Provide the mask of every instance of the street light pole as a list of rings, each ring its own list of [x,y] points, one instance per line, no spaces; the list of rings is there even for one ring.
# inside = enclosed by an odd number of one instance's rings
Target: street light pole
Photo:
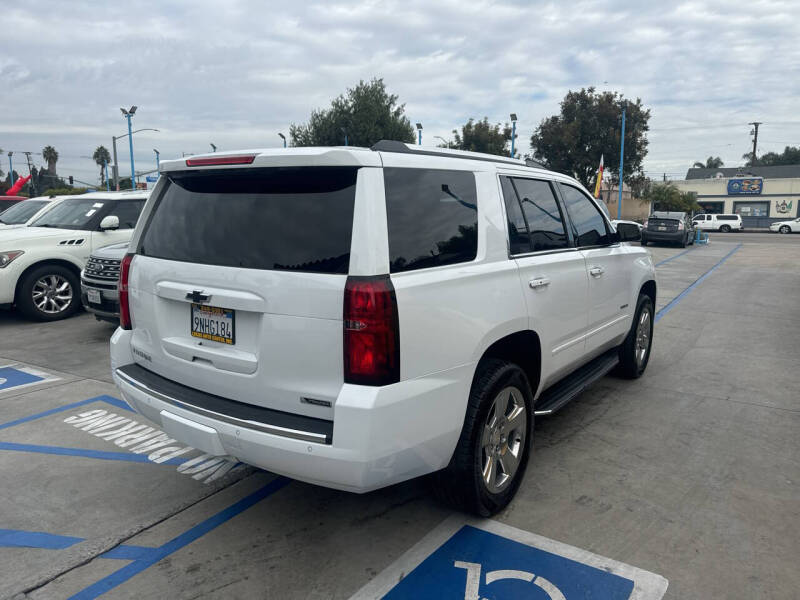
[[[517,116],[515,113],[511,113],[510,116],[512,123],[511,151],[511,157],[513,158],[515,155],[515,139],[516,135],[515,132],[516,128]]]
[[[136,190],[135,170],[133,149],[132,136],[132,129],[131,118],[135,113],[137,108],[134,104],[129,110],[121,109],[124,116],[127,120],[129,141],[129,146],[131,169],[131,189]]]
[[[421,145],[422,141],[422,130],[423,128],[421,123],[416,123],[416,127],[418,131],[418,145],[422,146]]]
[[[212,151],[215,152],[217,151],[217,146],[215,144],[211,143],[210,144],[212,148]]]
[[[106,159],[104,159],[104,174],[106,182],[107,191],[110,191],[110,183],[108,177],[108,163]]]
[[[620,165],[619,168],[619,187],[617,213],[617,220],[621,219],[622,196],[623,188],[623,171],[624,149],[624,142],[626,119],[626,108],[623,103],[622,115],[621,134]]]
[[[158,150],[157,149],[153,149],[154,152],[156,156],[157,168],[157,172],[161,173],[160,172],[160,154]]]
[[[284,134],[282,133],[278,133],[278,135],[283,141],[283,147],[286,148],[287,146],[287,142]]]

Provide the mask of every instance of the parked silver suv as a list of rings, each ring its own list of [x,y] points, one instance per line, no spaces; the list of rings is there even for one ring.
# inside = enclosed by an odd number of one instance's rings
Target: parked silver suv
[[[128,241],[100,248],[91,254],[81,274],[81,298],[84,308],[95,315],[96,319],[115,323],[119,323],[119,311],[118,286],[121,262],[126,253],[128,246]]]

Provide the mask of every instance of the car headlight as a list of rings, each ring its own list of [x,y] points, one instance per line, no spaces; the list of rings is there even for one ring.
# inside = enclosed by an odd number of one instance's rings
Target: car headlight
[[[0,268],[5,268],[9,264],[16,258],[24,253],[24,251],[8,251],[4,252],[0,252]]]

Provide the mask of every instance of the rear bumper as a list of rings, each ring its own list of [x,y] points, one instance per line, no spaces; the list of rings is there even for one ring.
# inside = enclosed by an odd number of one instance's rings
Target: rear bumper
[[[112,371],[114,379],[124,398],[134,409],[170,432],[170,424],[177,422],[194,424],[201,433],[209,430],[207,447],[198,447],[205,452],[230,455],[246,463],[280,474],[327,487],[362,493],[426,474],[444,468],[449,462],[461,431],[474,365],[466,365],[417,379],[379,388],[344,384],[335,402],[331,437],[314,437],[314,431],[302,431],[302,421],[295,421],[289,432],[269,429],[276,424],[263,421],[240,422],[232,418],[232,413],[215,415],[197,404],[191,392],[180,393],[180,386],[171,389],[172,398],[149,390],[145,382],[131,381],[129,374],[136,369],[119,370],[134,362],[130,347],[130,331],[117,329],[111,340]],[[186,435],[185,443],[203,443],[202,439]]]
[[[667,242],[678,243],[682,242],[686,235],[685,230],[673,232],[664,232],[644,230],[642,232],[642,240],[649,242],[660,242],[658,241]]]

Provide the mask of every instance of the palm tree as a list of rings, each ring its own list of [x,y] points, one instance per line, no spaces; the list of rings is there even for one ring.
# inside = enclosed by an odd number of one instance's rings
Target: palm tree
[[[709,156],[705,163],[698,161],[694,163],[693,168],[701,168],[716,169],[720,168],[724,166],[722,159],[718,157]]]
[[[49,175],[54,176],[56,175],[56,164],[59,157],[58,153],[53,147],[48,145],[43,149],[42,153],[43,159],[47,162],[48,166],[47,170]]]
[[[101,145],[96,148],[91,158],[99,165],[100,169],[100,180],[101,186],[104,182],[104,172],[105,166],[111,159],[109,151],[105,147]]]

